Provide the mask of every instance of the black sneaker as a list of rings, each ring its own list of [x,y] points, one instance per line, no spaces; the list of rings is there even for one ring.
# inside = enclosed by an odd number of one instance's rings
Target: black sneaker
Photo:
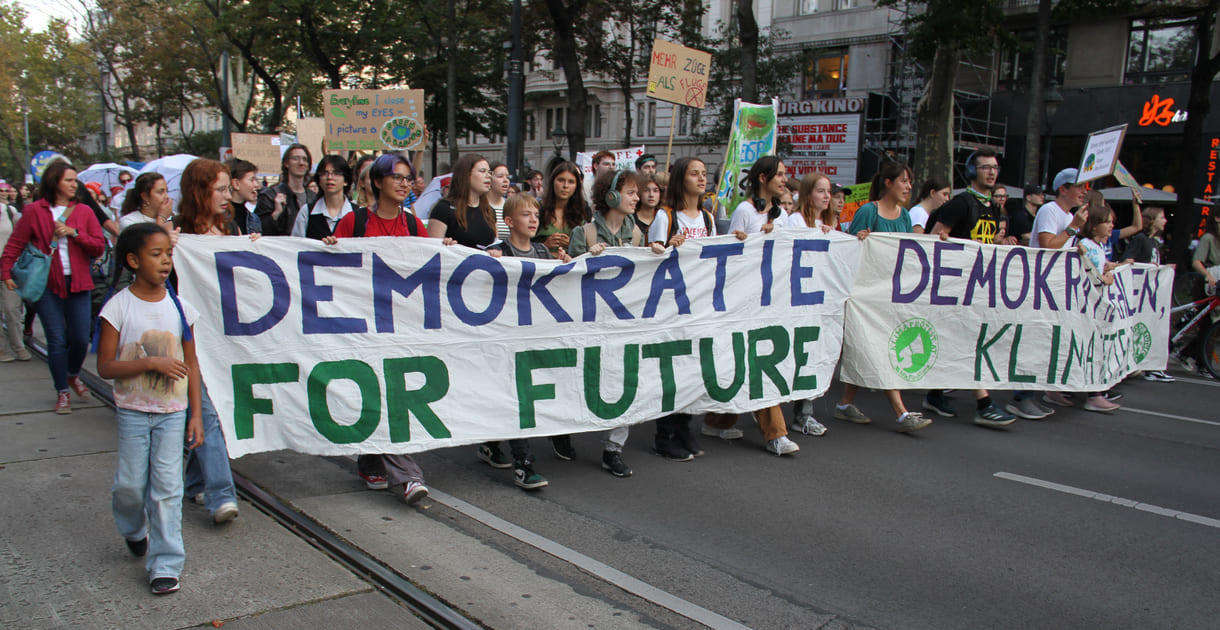
[[[1124,395],[1120,392],[1110,390],[1103,393],[1102,395],[1104,399],[1110,402],[1113,402],[1123,398]]]
[[[151,583],[151,592],[155,595],[165,595],[177,592],[181,589],[178,578],[165,577],[153,579]]]
[[[574,461],[576,454],[571,442],[570,436],[564,435],[562,436],[555,436],[551,438],[554,454],[559,458],[566,461]]]
[[[703,456],[705,452],[700,446],[694,437],[693,433],[690,429],[689,425],[684,425],[676,434],[676,438],[683,448],[694,456]]]
[[[684,448],[676,437],[664,437],[658,436],[654,441],[654,445],[653,452],[670,461],[682,462],[691,461],[694,457],[691,452]]]
[[[483,444],[478,446],[477,453],[478,458],[492,467],[498,469],[505,469],[513,467],[513,462],[504,455],[497,444],[493,443]]]
[[[147,536],[137,541],[125,540],[126,545],[132,554],[138,557],[142,557],[145,556],[148,548],[148,541]]]
[[[632,470],[626,466],[621,457],[621,453],[616,451],[606,451],[603,453],[602,468],[608,471],[613,475],[617,477],[628,477],[632,475]]]
[[[514,470],[514,483],[519,487],[529,490],[541,488],[548,485],[547,479],[533,470],[532,465],[535,458],[531,455],[522,460],[515,460],[512,465]]]

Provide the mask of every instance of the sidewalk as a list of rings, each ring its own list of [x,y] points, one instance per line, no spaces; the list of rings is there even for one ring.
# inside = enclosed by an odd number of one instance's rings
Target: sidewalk
[[[241,517],[216,527],[203,507],[186,500],[183,509],[183,533],[187,554],[180,593],[157,597],[150,593],[142,560],[131,556],[116,530],[110,508],[110,487],[115,467],[114,413],[98,401],[73,398],[73,414],[60,416],[53,413],[54,395],[46,363],[37,359],[0,364],[0,492],[7,498],[0,519],[0,628],[188,628],[222,622],[225,628],[281,629],[386,626],[411,630],[429,627],[410,612],[241,499]],[[638,628],[662,626],[694,628],[700,625],[637,599],[537,550],[505,549],[501,537],[430,500],[410,509],[388,492],[366,492],[354,475],[355,461],[275,451],[233,460],[234,471],[242,474],[485,625],[502,630],[536,628]],[[84,369],[92,371],[95,357],[89,356]]]
[[[426,627],[405,610],[243,501],[239,518],[225,526],[212,525],[204,508],[188,501],[184,506],[183,531],[187,552],[181,593],[160,597],[150,594],[142,559],[131,556],[116,530],[110,508],[110,487],[115,465],[114,412],[96,401],[73,400],[74,413],[62,416],[53,413],[54,398],[46,363],[38,360],[0,364],[0,491],[6,499],[0,525],[0,628],[178,628],[206,625],[217,619],[234,628],[278,628],[360,626],[362,620],[409,628]]]

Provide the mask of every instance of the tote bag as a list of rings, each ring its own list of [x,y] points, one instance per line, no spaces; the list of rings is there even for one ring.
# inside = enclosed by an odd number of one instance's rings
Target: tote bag
[[[51,257],[38,249],[34,244],[29,243],[11,270],[11,275],[18,285],[17,292],[23,300],[33,303],[38,302],[45,291],[51,263]]]

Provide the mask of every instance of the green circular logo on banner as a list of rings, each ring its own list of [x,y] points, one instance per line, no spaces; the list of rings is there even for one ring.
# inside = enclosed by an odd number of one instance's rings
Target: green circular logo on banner
[[[1136,323],[1132,330],[1132,351],[1137,363],[1142,362],[1148,354],[1152,345],[1152,336],[1150,331],[1144,323]]]
[[[911,382],[921,380],[934,365],[938,350],[938,338],[933,324],[924,318],[913,318],[900,323],[892,333],[889,339],[889,355],[891,364],[898,375]]]
[[[422,136],[423,130],[415,119],[407,117],[400,117],[389,120],[383,125],[380,135],[382,142],[388,147],[395,149],[405,149],[415,142]]]

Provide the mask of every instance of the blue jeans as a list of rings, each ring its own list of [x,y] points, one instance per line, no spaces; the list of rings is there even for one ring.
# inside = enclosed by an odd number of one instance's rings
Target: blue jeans
[[[112,510],[119,533],[127,540],[135,541],[147,537],[149,543],[145,563],[150,580],[162,577],[179,577],[184,563],[185,555],[181,530],[183,489],[182,480],[182,444],[185,437],[186,411],[160,414],[119,408],[116,415],[118,438],[118,461],[112,491]]]
[[[205,386],[203,386],[201,412],[204,435],[204,443],[196,449],[188,451],[185,481],[187,495],[194,496],[201,492],[205,493],[207,510],[212,514],[224,503],[236,503],[236,492],[230,469],[229,457],[226,444],[218,416]]]
[[[68,391],[67,377],[78,375],[88,353],[90,340],[91,293],[87,291],[69,293],[67,299],[58,297],[48,289],[37,304],[37,312],[43,327],[47,345],[48,363],[56,392]]]

